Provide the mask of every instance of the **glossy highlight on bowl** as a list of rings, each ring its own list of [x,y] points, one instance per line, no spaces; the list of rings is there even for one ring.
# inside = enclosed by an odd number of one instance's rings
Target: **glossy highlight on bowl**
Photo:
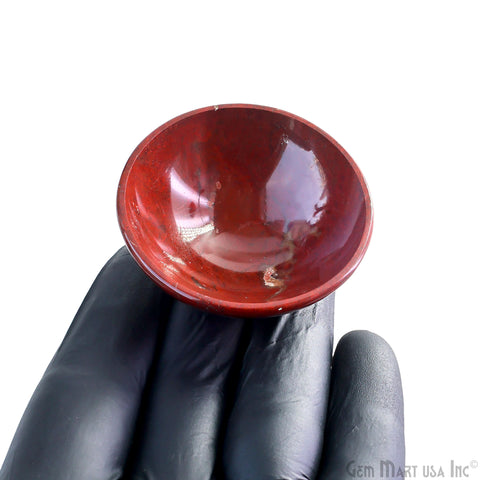
[[[368,190],[360,170],[342,147],[318,127],[292,114],[272,108],[253,105],[233,104],[203,108],[180,116],[161,126],[144,139],[131,155],[121,176],[117,199],[118,218],[128,249],[147,274],[158,284],[178,299],[204,309],[226,315],[249,317],[271,316],[302,308],[323,298],[340,286],[354,271],[365,254],[372,230],[372,210]]]

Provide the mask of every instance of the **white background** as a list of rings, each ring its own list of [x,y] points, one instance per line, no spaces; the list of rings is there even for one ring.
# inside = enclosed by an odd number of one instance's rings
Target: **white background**
[[[406,412],[407,463],[445,465],[452,459],[463,464],[480,459],[478,298],[479,242],[480,28],[478,2],[459,1],[267,2],[217,2],[31,1],[3,2],[0,13],[1,76],[0,137],[1,278],[0,327],[0,463],[4,456],[28,400],[100,267],[123,243],[116,221],[115,198],[119,177],[130,152],[153,129],[178,114],[207,105],[242,102],[274,106],[302,116],[327,131],[352,155],[367,178],[375,208],[375,227],[369,251],[355,275],[337,292],[336,339],[351,329],[368,329],[383,335],[396,351],[403,377]]]

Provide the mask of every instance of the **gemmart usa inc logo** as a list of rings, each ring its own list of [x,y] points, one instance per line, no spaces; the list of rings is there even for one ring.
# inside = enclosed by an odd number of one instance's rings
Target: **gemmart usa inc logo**
[[[436,478],[455,479],[480,478],[477,476],[480,472],[478,461],[473,460],[466,464],[459,463],[452,460],[443,465],[431,465],[433,464],[399,466],[389,460],[382,460],[377,464],[360,464],[352,460],[346,466],[346,471],[351,478],[356,478],[363,479],[370,478],[393,479],[418,478]]]

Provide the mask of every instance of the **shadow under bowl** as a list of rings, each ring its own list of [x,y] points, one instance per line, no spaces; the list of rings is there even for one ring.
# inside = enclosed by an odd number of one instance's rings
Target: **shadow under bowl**
[[[226,315],[249,317],[271,316],[302,308],[323,298],[332,292],[352,274],[364,255],[371,235],[372,211],[369,194],[362,174],[349,155],[327,134],[312,124],[294,115],[273,108],[251,105],[233,104],[204,108],[177,117],[152,132],[133,152],[123,172],[118,189],[117,206],[120,226],[128,248],[145,272],[158,284],[177,298],[200,308]]]

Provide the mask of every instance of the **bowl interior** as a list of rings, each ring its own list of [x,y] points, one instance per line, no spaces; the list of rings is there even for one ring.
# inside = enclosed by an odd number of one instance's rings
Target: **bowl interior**
[[[321,130],[295,116],[270,108],[240,105],[213,107],[186,114],[160,127],[142,142],[132,155],[123,173],[118,194],[118,208],[120,224],[129,249],[151,277],[176,296],[191,303],[228,314],[260,315],[290,310],[310,304],[331,292],[350,275],[362,257],[368,242],[371,223],[371,212],[367,189],[360,172],[346,152]]]

